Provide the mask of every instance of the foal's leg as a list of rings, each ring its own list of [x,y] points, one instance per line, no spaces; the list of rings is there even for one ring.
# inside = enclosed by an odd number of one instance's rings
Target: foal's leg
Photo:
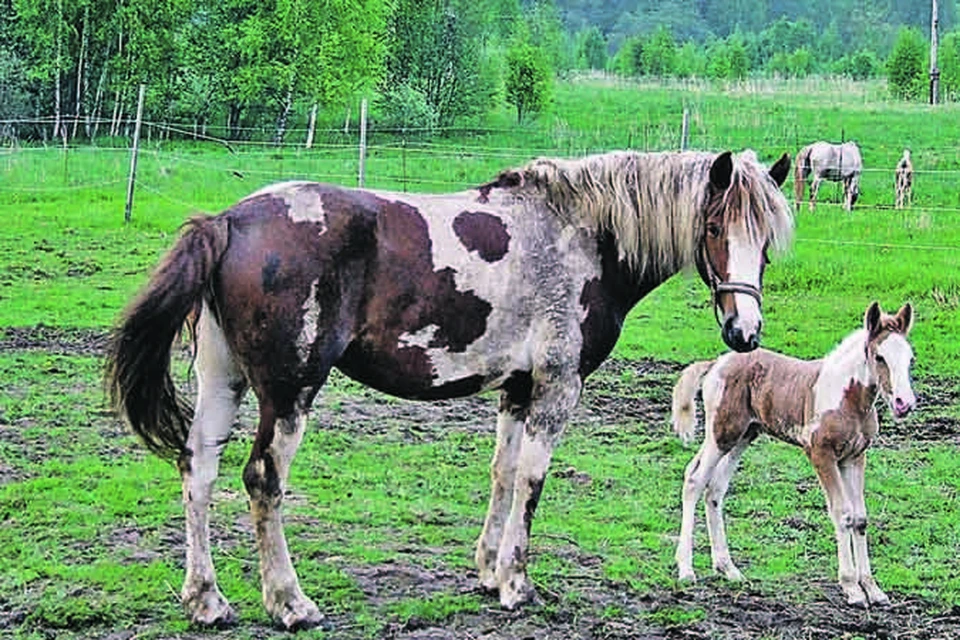
[[[259,393],[260,397],[260,420],[250,459],[243,473],[243,479],[250,497],[250,506],[260,557],[260,567],[264,605],[270,615],[286,629],[300,629],[315,626],[323,620],[316,605],[303,594],[290,558],[282,523],[281,506],[291,462],[302,439],[309,402],[298,402],[298,408],[288,415],[276,417],[272,399]]]
[[[847,597],[848,604],[866,607],[867,597],[859,583],[859,578],[853,556],[853,507],[846,492],[836,457],[830,446],[812,446],[809,455],[817,474],[826,499],[828,511],[834,526],[838,552],[838,577],[841,588]]]
[[[701,448],[686,468],[682,501],[682,520],[680,534],[675,556],[678,569],[678,579],[682,581],[694,581],[696,576],[692,566],[693,540],[696,506],[706,487],[710,482],[717,466],[724,454],[717,445],[714,434],[714,416],[706,411],[706,436]]]
[[[518,452],[511,507],[504,526],[497,557],[496,576],[502,606],[509,609],[535,599],[535,591],[526,574],[530,527],[541,493],[554,446],[559,439],[563,426],[578,401],[581,388],[581,379],[573,367],[552,367],[535,371],[531,404]]]
[[[182,602],[192,621],[197,624],[221,626],[235,622],[236,616],[217,586],[209,545],[209,505],[214,483],[218,474],[219,458],[228,440],[241,398],[246,387],[244,379],[232,356],[221,331],[208,308],[203,307],[197,327],[197,352],[194,364],[197,378],[198,394],[196,410],[187,440],[187,450],[180,459],[186,523],[186,574],[181,593]]]
[[[726,538],[723,516],[723,505],[730,481],[737,468],[741,455],[756,437],[756,432],[750,431],[725,455],[721,458],[706,489],[705,499],[706,507],[706,521],[711,544],[711,552],[714,569],[730,580],[739,581],[743,579],[743,575],[734,564],[730,556]]]
[[[496,447],[491,466],[491,492],[488,510],[482,532],[478,540],[475,558],[479,573],[480,584],[485,588],[493,590],[499,588],[496,576],[497,558],[504,526],[511,508],[514,491],[514,484],[524,423],[529,405],[529,392],[524,399],[505,390],[501,392],[500,406],[497,422],[497,436]]]
[[[889,598],[879,587],[872,573],[868,552],[866,532],[868,522],[864,494],[865,455],[861,454],[840,467],[841,474],[847,494],[851,497],[853,512],[853,525],[852,529],[854,562],[856,566],[859,584],[865,592],[870,603],[875,605],[884,606],[889,604]]]

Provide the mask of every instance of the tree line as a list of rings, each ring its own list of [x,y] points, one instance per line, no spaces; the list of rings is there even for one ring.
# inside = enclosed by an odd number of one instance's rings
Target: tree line
[[[552,79],[572,70],[602,70],[630,76],[740,78],[758,74],[793,76],[826,73],[865,78],[886,74],[895,95],[912,100],[923,96],[926,37],[916,19],[925,14],[914,0],[883,4],[861,0],[698,0],[692,4],[675,0],[349,0],[0,0],[0,136],[38,138],[115,136],[135,108],[138,85],[147,85],[145,118],[186,123],[200,133],[213,126],[232,140],[268,132],[275,142],[283,142],[291,126],[303,126],[309,113],[318,114],[318,125],[332,127],[350,115],[346,107],[360,96],[372,97],[372,117],[378,127],[423,131],[477,123],[492,109],[506,101],[520,121],[534,116],[549,103]],[[944,2],[942,6],[941,85],[946,96],[960,91],[960,32],[953,30],[956,3]],[[49,116],[52,121],[25,127],[12,123]]]

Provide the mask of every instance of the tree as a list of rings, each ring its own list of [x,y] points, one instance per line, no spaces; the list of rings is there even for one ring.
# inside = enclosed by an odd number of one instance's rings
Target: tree
[[[527,116],[539,113],[548,102],[553,74],[544,52],[529,41],[525,27],[521,27],[506,55],[505,89],[507,102],[516,108],[518,125]]]
[[[644,70],[650,75],[658,77],[666,77],[674,74],[676,65],[676,45],[672,35],[666,27],[660,26],[644,46],[642,53]]]
[[[918,30],[911,28],[901,28],[892,52],[887,61],[888,84],[893,95],[902,99],[915,100],[925,95],[926,85],[924,67],[926,50],[927,46],[925,40]]]
[[[600,70],[605,69],[607,62],[607,48],[606,41],[599,29],[594,25],[578,33],[577,38],[577,67],[581,69],[587,69]]]
[[[939,50],[939,60],[938,65],[941,72],[940,79],[942,93],[952,100],[957,100],[960,95],[960,29],[946,34],[942,39]]]
[[[487,41],[498,34],[489,21],[490,0],[397,0],[388,31],[390,36],[385,88],[393,88],[405,84],[422,93],[437,116],[439,126],[449,126],[458,118],[473,116],[484,112],[492,105],[496,87],[491,69],[493,60]]]

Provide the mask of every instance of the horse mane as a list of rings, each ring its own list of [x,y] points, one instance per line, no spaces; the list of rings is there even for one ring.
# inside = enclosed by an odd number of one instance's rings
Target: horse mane
[[[609,231],[617,242],[620,259],[640,274],[675,272],[693,263],[704,234],[710,169],[718,154],[703,152],[665,152],[643,153],[619,151],[576,159],[540,158],[519,169],[502,173],[496,182],[481,188],[481,194],[493,186],[540,195],[557,215],[600,232]],[[733,156],[733,172],[730,185],[722,195],[722,207],[730,217],[726,223],[743,222],[753,241],[781,250],[789,245],[793,229],[792,211],[785,197],[751,150]]]

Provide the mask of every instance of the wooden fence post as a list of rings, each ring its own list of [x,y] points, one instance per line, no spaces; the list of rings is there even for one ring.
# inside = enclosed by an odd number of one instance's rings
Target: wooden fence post
[[[145,84],[140,84],[137,110],[132,149],[130,170],[128,182],[126,201],[124,217],[125,222],[130,222],[131,218],[135,184],[137,164],[139,140],[141,128],[143,107],[145,92]]]
[[[367,100],[363,99],[361,103],[360,124],[360,138],[359,161],[358,186],[362,188],[364,186],[365,172],[365,161],[367,141],[366,142],[367,126]]]

